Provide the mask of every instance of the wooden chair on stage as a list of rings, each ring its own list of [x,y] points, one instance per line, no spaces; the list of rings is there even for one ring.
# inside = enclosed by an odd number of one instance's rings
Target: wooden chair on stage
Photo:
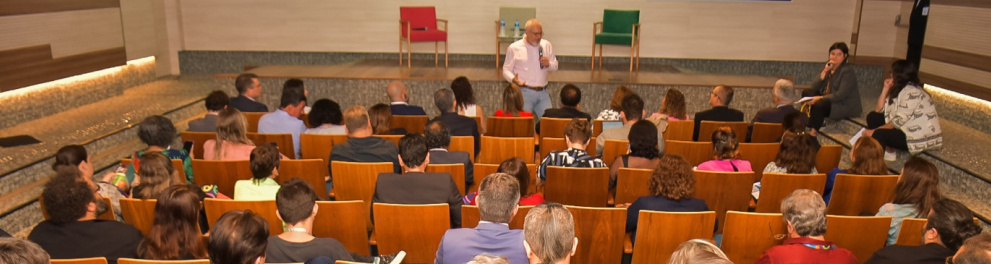
[[[234,197],[234,186],[238,180],[252,179],[252,173],[250,169],[250,162],[246,160],[220,161],[212,160],[204,160],[192,159],[192,168],[195,176],[194,181],[196,185],[200,186],[212,184],[217,185],[220,192],[228,196]]]
[[[405,135],[374,135],[372,136],[377,137],[393,143],[398,147],[399,143],[399,140]]]
[[[316,201],[319,208],[314,220],[312,234],[317,237],[329,237],[334,238],[341,242],[349,252],[352,252],[365,255],[369,254],[369,244],[366,220],[369,213],[368,208],[363,201]]]
[[[66,259],[50,259],[50,264],[107,264],[108,262],[105,257],[96,257],[92,258],[88,258]]]
[[[737,140],[741,143],[746,142],[746,132],[749,126],[749,122],[732,122],[710,121],[701,121],[700,126],[696,129],[699,129],[699,136],[698,141],[711,141],[711,134],[719,128],[724,126],[729,127],[733,130],[736,136]]]
[[[632,264],[666,263],[678,246],[685,241],[698,238],[712,240],[716,217],[714,212],[710,211],[704,212],[664,212],[640,210],[636,234],[636,242],[633,246]]]
[[[750,143],[770,143],[779,142],[779,138],[783,135],[784,129],[780,123],[773,123],[753,122],[753,129],[751,135]]]
[[[203,148],[204,144],[207,140],[216,139],[216,132],[199,132],[183,131],[180,133],[182,141],[193,141],[192,156],[193,159],[203,159]]]
[[[453,180],[457,186],[459,191],[462,196],[466,194],[465,192],[466,178],[464,164],[428,164],[425,172],[441,172],[450,174]],[[476,184],[481,182],[479,180]]]
[[[891,221],[891,216],[845,216],[827,215],[827,231],[824,236],[825,240],[834,242],[839,247],[849,250],[860,260],[865,261],[870,258],[873,253],[885,246]]]
[[[327,200],[328,196],[328,191],[326,188],[326,182],[325,177],[329,175],[326,164],[320,159],[302,159],[298,160],[286,159],[280,160],[279,172],[280,176],[279,181],[284,182],[292,178],[299,178],[310,184],[321,200]]]
[[[423,133],[423,132],[428,121],[428,117],[425,115],[392,115],[391,126],[395,128],[402,128],[406,129],[409,133]]]
[[[598,45],[599,51],[599,63],[598,67],[601,72],[602,66],[602,45],[621,45],[630,47],[630,72],[639,71],[640,45],[640,10],[629,10],[605,9],[603,12],[603,20],[593,23],[593,37],[592,60],[591,69],[594,71],[596,67],[595,61],[596,55],[596,45]],[[636,61],[636,67],[633,66]]]
[[[474,166],[474,181],[476,184],[472,185],[468,191],[468,193],[472,193],[478,191],[479,185],[484,178],[492,173],[496,173],[500,164],[493,164],[476,163]],[[536,170],[537,166],[536,164],[526,164],[530,175],[530,181],[528,185],[528,189],[529,193],[533,193],[537,192],[536,180],[537,176]]]
[[[173,180],[176,182],[187,182],[187,178],[185,170],[183,161],[179,159],[171,159],[173,167],[177,173],[177,177]],[[129,166],[133,163],[133,159],[121,159],[121,166]]]
[[[667,128],[663,133],[663,140],[669,140],[692,141],[692,138],[694,130],[694,120],[669,120]]]
[[[400,6],[400,19],[399,23],[400,29],[399,57],[400,65],[402,65],[403,51],[403,44],[406,43],[407,59],[407,67],[411,69],[411,42],[435,42],[435,67],[438,63],[438,52],[439,42],[445,42],[445,68],[448,67],[448,28],[448,20],[444,19],[437,19],[436,14],[435,7],[431,6],[420,6],[418,7]],[[443,23],[443,27],[438,26],[439,23]]]
[[[610,201],[608,186],[609,186],[609,168],[576,168],[549,166],[546,169],[546,181],[544,185],[544,194],[546,200],[556,202],[567,205],[600,207],[608,205]]]
[[[516,138],[498,137],[482,136],[481,141],[481,147],[482,151],[479,156],[478,163],[499,164],[505,160],[514,157],[522,157],[527,164],[533,164],[534,160],[533,137],[520,137]]]
[[[898,175],[865,175],[837,174],[833,186],[831,198],[826,212],[831,215],[838,215],[857,216],[864,215],[861,213],[867,212],[873,215],[877,213],[878,209],[893,197],[895,187],[899,177]]]
[[[608,165],[612,164],[615,159],[620,156],[626,154],[629,150],[629,140],[611,140],[607,139],[604,144],[601,158],[604,163]],[[594,151],[589,153],[595,153]]]
[[[147,236],[154,222],[154,216],[157,199],[143,199],[122,198],[118,201],[121,207],[121,214],[124,220],[124,223],[132,225],[140,231],[143,235]]]
[[[840,163],[843,146],[839,145],[822,145],[817,153],[816,162],[816,166],[817,171],[823,173],[831,171],[834,168],[838,167],[839,163]]]
[[[295,159],[296,157],[295,144],[292,138],[292,134],[286,133],[275,134],[269,133],[251,133],[247,133],[247,137],[255,143],[255,145],[258,145],[266,143],[275,143],[278,148],[280,153],[291,159]]]
[[[752,172],[715,172],[695,170],[694,174],[696,182],[695,187],[695,191],[693,197],[704,200],[710,209],[716,213],[717,221],[720,225],[720,231],[725,224],[725,215],[727,211],[747,211],[749,204],[754,175]]]
[[[473,228],[477,227],[478,221],[481,220],[480,211],[476,205],[464,205],[461,207],[462,219],[462,228]],[[524,220],[526,215],[534,206],[519,206],[517,213],[511,220],[509,224],[510,229],[523,229]]]
[[[606,208],[571,206],[566,206],[573,216],[575,235],[579,241],[577,250],[572,258],[572,263],[585,263],[589,264],[606,263],[620,263],[623,255],[623,243],[625,236],[625,227],[627,219],[627,208]]]
[[[532,139],[534,136],[534,117],[498,117],[492,116],[487,118],[487,129],[486,136],[497,137],[527,137]]]
[[[377,203],[373,204],[376,242],[379,254],[395,254],[401,250],[406,251],[407,255],[403,262],[412,263],[433,263],[439,245],[444,234],[450,227],[450,213],[448,204],[402,205],[398,204]]]
[[[234,210],[249,210],[265,219],[269,226],[270,236],[277,235],[283,233],[283,224],[277,215],[277,209],[275,200],[249,201],[244,201],[221,199],[206,198],[203,202],[205,214],[209,223],[216,223],[224,213]]]
[[[677,141],[679,140],[665,140],[665,155],[677,155],[682,157],[692,166],[696,166],[703,162],[713,159],[713,147],[711,142]]]
[[[475,162],[475,157],[474,136],[451,136],[451,142],[448,148],[448,151],[462,151],[468,153],[471,161]]]
[[[728,258],[734,263],[753,263],[757,259],[768,249],[774,246],[779,245],[788,237],[787,227],[782,220],[782,215],[779,213],[753,213],[734,211],[727,211],[725,218],[726,222],[724,226],[721,248]]]
[[[616,191],[614,203],[617,207],[625,204],[634,202],[638,197],[651,195],[650,191],[648,187],[648,182],[653,173],[653,170],[649,169],[620,168],[617,176]]]
[[[117,259],[117,264],[211,264],[209,259],[182,260],[148,260],[140,259],[122,258]]]
[[[258,126],[260,118],[268,112],[241,112],[245,117],[247,122],[246,127],[246,132],[251,133],[258,133]]]
[[[740,159],[746,160],[750,162],[752,167],[753,172],[755,172],[755,177],[754,181],[759,181],[762,177],[764,168],[772,161],[775,160],[780,150],[780,143],[740,143],[739,146]]]
[[[97,219],[101,220],[116,221],[116,217],[113,208],[113,206],[109,197],[102,197],[103,201],[108,205],[108,210],[102,214],[98,215]],[[41,209],[43,216],[44,220],[49,220],[50,218],[49,214],[45,207],[43,197],[39,196],[38,200],[40,209]]]
[[[825,174],[795,174],[765,173],[761,181],[761,187],[756,207],[756,212],[763,213],[780,213],[780,206],[783,199],[789,195],[795,190],[802,189],[811,189],[821,194],[825,186],[826,178]]]

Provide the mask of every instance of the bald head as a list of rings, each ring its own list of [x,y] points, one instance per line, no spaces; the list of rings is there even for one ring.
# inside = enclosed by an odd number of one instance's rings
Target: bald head
[[[407,87],[403,82],[399,81],[393,81],[388,85],[387,90],[387,94],[389,97],[391,102],[408,102],[408,91]]]
[[[526,41],[532,45],[539,45],[542,38],[543,33],[542,29],[542,25],[540,21],[536,19],[529,19],[525,24],[525,37]]]
[[[713,90],[710,96],[710,105],[714,107],[721,106],[729,106],[732,100],[734,92],[732,87],[724,85],[717,85]]]

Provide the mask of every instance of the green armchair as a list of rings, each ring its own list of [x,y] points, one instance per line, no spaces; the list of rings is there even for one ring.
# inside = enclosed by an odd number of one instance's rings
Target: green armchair
[[[603,21],[593,23],[593,37],[592,60],[591,68],[594,70],[596,66],[595,62],[596,58],[596,45],[598,45],[599,67],[601,70],[602,58],[602,45],[626,45],[630,46],[630,71],[638,70],[639,66],[639,47],[640,25],[639,21],[640,15],[640,10],[626,10],[604,9]]]

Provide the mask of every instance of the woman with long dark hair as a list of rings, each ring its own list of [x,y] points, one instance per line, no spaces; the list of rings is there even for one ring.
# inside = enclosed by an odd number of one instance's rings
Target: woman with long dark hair
[[[862,109],[856,74],[852,67],[847,67],[847,61],[849,54],[849,48],[845,42],[836,42],[830,46],[828,50],[829,54],[827,63],[812,85],[812,89],[803,91],[803,97],[812,97],[806,104],[810,106],[808,127],[812,129],[812,135],[816,136],[826,117],[837,119],[860,116]]]
[[[619,168],[628,168],[651,169],[656,167],[660,160],[660,152],[657,146],[657,127],[651,121],[641,120],[634,123],[631,127],[628,136],[629,148],[629,152],[625,155],[618,156],[610,165],[610,187],[614,187],[617,179]]]
[[[206,245],[202,238],[202,234],[198,221],[201,209],[200,202],[201,198],[198,190],[194,185],[173,185],[162,191],[157,197],[153,224],[147,235],[138,246],[138,254],[142,259],[157,260],[175,260],[204,259],[208,258]]]
[[[926,218],[932,208],[934,203],[941,198],[939,187],[939,173],[936,167],[931,163],[919,157],[914,157],[905,163],[895,188],[894,196],[891,202],[882,205],[876,216],[891,216],[892,220],[888,234],[887,245],[894,244],[901,226],[902,220],[907,217],[922,218]]]
[[[817,154],[813,143],[814,139],[802,133],[785,132],[782,138],[778,154],[775,159],[767,164],[762,173],[818,174],[818,172],[815,167]]]
[[[886,159],[895,160],[894,149],[906,150],[914,155],[928,149],[939,149],[942,145],[941,129],[935,107],[928,92],[924,90],[918,76],[918,72],[914,64],[905,60],[898,60],[891,65],[891,78],[886,79],[874,111],[867,115],[867,129],[863,132],[863,136],[874,137],[882,146],[886,147]]]
[[[464,76],[459,76],[453,80],[450,86],[455,96],[457,114],[469,117],[480,117],[481,125],[481,129],[480,134],[484,134],[487,128],[486,117],[481,106],[478,106],[475,99],[472,86],[468,78]]]

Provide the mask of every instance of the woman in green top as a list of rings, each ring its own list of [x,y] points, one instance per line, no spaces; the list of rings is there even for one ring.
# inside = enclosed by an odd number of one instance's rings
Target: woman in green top
[[[177,132],[171,120],[162,116],[151,116],[143,120],[138,129],[138,136],[142,142],[148,145],[148,148],[135,152],[132,156],[132,165],[128,167],[126,174],[128,182],[133,182],[135,171],[140,170],[140,162],[139,158],[146,152],[160,152],[170,159],[177,159],[182,161],[187,183],[193,185],[193,173],[191,165],[191,158],[189,152],[183,149],[171,149],[171,145],[176,139]]]

